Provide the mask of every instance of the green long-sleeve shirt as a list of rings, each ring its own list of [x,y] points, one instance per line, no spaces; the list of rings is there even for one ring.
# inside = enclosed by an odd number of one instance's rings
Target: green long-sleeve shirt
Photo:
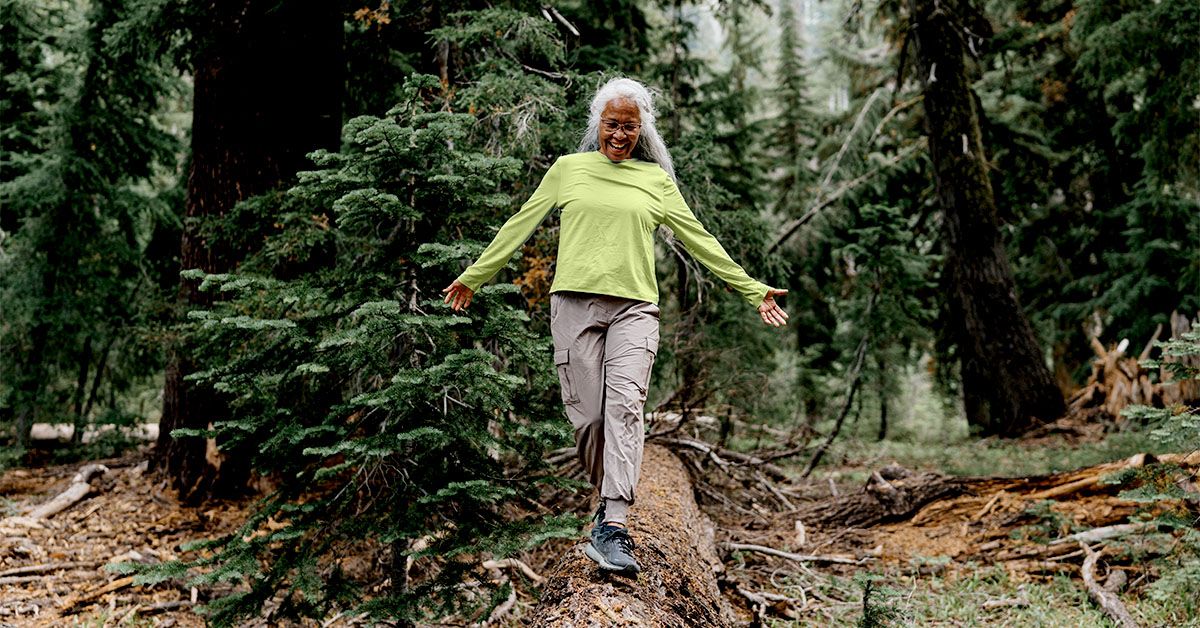
[[[551,291],[578,291],[623,297],[657,304],[659,296],[655,272],[653,232],[661,224],[666,224],[694,257],[740,293],[751,305],[760,305],[769,287],[749,277],[742,267],[733,261],[715,238],[702,225],[685,202],[676,184],[658,164],[634,159],[614,162],[598,151],[562,156],[553,164],[532,196],[503,226],[478,260],[457,278],[474,292],[504,266],[517,248],[523,244],[553,208],[561,208],[561,225],[557,264]]]

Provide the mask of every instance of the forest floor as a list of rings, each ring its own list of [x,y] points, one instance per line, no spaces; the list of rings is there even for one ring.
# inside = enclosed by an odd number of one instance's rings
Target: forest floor
[[[700,506],[714,521],[725,567],[721,589],[744,625],[793,626],[856,625],[866,613],[889,620],[883,625],[960,626],[1104,626],[1113,624],[1089,598],[1079,575],[1085,550],[1077,543],[1052,543],[1090,529],[1128,525],[1138,506],[1117,497],[1120,488],[1095,481],[1127,465],[1154,460],[1137,454],[1163,454],[1144,433],[1054,435],[1022,441],[946,439],[930,444],[906,437],[878,442],[850,437],[838,443],[811,479],[798,479],[805,459],[780,459],[774,465],[790,479],[772,483],[780,492],[774,499],[747,488],[739,500],[733,474],[692,462]],[[83,462],[7,470],[0,477],[0,526],[0,626],[203,626],[205,621],[190,608],[208,595],[173,581],[136,587],[130,577],[105,569],[106,564],[196,557],[180,544],[232,532],[252,504],[223,502],[200,508],[181,507],[166,486],[145,473],[146,448],[100,461],[108,468],[88,497],[53,517],[25,524],[12,517],[63,492]],[[1125,585],[1114,587],[1135,619],[1143,626],[1200,626],[1200,600],[1159,594],[1150,585],[1170,569],[1172,535],[1165,533],[1105,539],[1099,577],[1122,571]],[[912,490],[941,481],[951,488],[905,516],[883,521],[832,522],[840,505],[854,519],[855,495]],[[542,574],[572,542],[558,540],[520,558]],[[518,587],[518,602],[506,619],[518,626],[536,601],[536,587]],[[745,545],[755,545],[819,558],[798,561],[769,555]],[[587,496],[565,499],[563,507],[589,511]],[[1192,469],[1200,467],[1200,455],[1177,459]],[[344,626],[344,620],[312,625]],[[864,611],[864,588],[872,589]]]

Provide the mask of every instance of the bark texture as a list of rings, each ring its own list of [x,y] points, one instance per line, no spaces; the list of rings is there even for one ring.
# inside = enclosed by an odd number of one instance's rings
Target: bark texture
[[[713,541],[714,526],[700,511],[693,496],[690,480],[680,460],[668,450],[660,446],[648,445],[645,450],[636,504],[631,508],[628,524],[636,545],[635,554],[643,571],[635,577],[620,576],[601,571],[583,552],[583,543],[571,548],[550,574],[531,622],[534,627],[549,628],[638,625],[690,628],[731,626],[733,621],[732,613],[718,590],[715,572],[722,568]]]
[[[909,0],[912,33],[917,44],[919,72],[924,83],[925,122],[936,181],[937,195],[943,211],[944,274],[955,343],[960,358],[965,410],[969,422],[982,433],[1015,436],[1062,415],[1065,409],[1064,400],[1044,360],[1041,349],[1018,300],[1007,253],[999,231],[996,205],[981,138],[979,105],[970,85],[967,54],[980,48],[992,31],[985,17],[967,0]]]
[[[282,3],[266,0],[239,0],[235,2],[205,2],[204,21],[193,30],[198,50],[193,58],[195,74],[192,149],[181,250],[181,269],[199,268],[211,274],[231,270],[245,254],[225,240],[207,240],[199,229],[205,219],[226,215],[239,201],[275,188],[310,164],[304,154],[318,148],[337,149],[340,143],[341,95],[343,91],[342,18],[338,4],[310,0]],[[213,457],[210,445],[198,438],[174,439],[169,434],[175,427],[204,428],[224,418],[224,406],[211,389],[183,379],[196,369],[188,346],[179,343],[169,351],[160,436],[156,448],[155,467],[165,469],[185,501],[197,502],[212,492],[235,492],[248,476],[248,455]],[[212,295],[198,291],[198,281],[181,280],[179,290],[180,317],[190,309],[211,305]],[[246,225],[253,233],[264,232],[269,225]]]

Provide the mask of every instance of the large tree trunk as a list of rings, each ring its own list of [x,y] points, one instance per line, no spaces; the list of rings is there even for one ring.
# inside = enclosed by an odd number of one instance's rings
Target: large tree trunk
[[[532,616],[532,625],[541,628],[560,628],[588,626],[650,626],[692,628],[728,626],[732,624],[732,613],[719,593],[714,573],[721,565],[714,546],[712,524],[700,511],[694,499],[688,474],[677,457],[662,446],[648,445],[645,450],[636,504],[630,511],[629,526],[636,545],[635,553],[643,572],[632,578],[603,572],[583,554],[582,545],[572,548],[556,566],[544,587],[540,601]]]
[[[195,87],[192,150],[181,251],[181,269],[198,268],[210,273],[229,271],[246,254],[225,242],[204,240],[199,229],[207,219],[224,216],[238,201],[273,189],[310,165],[304,154],[317,148],[339,148],[343,83],[343,22],[338,3],[312,0],[282,3],[271,0],[241,0],[234,2],[207,2],[193,34],[199,47],[194,57]],[[226,417],[223,403],[210,388],[183,379],[195,369],[191,348],[179,342],[170,349],[155,467],[165,469],[185,500],[195,502],[214,491],[237,490],[249,474],[246,455],[225,456],[217,471],[202,439],[173,439],[169,433],[176,428],[203,428]],[[179,291],[180,317],[189,309],[211,305],[212,295],[197,291],[198,281],[181,280]],[[269,225],[248,225],[265,232]]]
[[[991,33],[989,22],[966,0],[909,0],[921,76],[924,83],[925,123],[935,172],[937,192],[943,211],[944,272],[954,330],[953,335],[960,358],[965,409],[969,423],[982,434],[1017,435],[1064,413],[1064,403],[1029,323],[1017,299],[1014,281],[998,226],[996,205],[982,144],[977,100],[970,86],[966,56],[968,49],[977,49]]]

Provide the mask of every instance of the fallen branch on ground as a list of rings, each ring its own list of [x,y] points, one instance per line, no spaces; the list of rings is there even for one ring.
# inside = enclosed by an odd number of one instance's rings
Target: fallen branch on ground
[[[722,545],[731,551],[752,551],[799,562],[835,563],[840,564],[862,564],[866,560],[858,560],[852,557],[844,555],[821,555],[797,554],[760,545],[736,543],[726,543]]]
[[[102,564],[106,561],[77,561],[73,562],[64,562],[34,565],[12,568],[0,572],[0,577],[14,576],[32,574],[39,574],[48,572],[81,567],[94,567]]]
[[[788,480],[790,476],[783,469],[760,458],[721,448],[699,440],[683,438],[658,438],[658,442],[690,448],[708,454],[719,465],[736,464],[744,466],[757,466],[779,480]],[[733,463],[727,462],[726,458],[737,461]]]
[[[534,570],[521,560],[513,558],[498,560],[490,560],[483,562],[482,566],[486,569],[490,570],[494,569],[498,570],[506,568],[516,568],[519,570],[531,580],[538,584],[542,582],[546,579],[534,571]]]
[[[27,515],[28,519],[36,520],[48,518],[68,508],[84,498],[91,490],[90,480],[108,472],[108,468],[100,464],[88,464],[81,468],[79,472],[73,477],[71,485],[64,491],[46,503],[40,506]]]
[[[127,576],[111,582],[97,589],[74,598],[69,599],[59,613],[64,615],[76,612],[79,607],[95,600],[104,595],[128,586],[133,584],[135,576]]]
[[[1096,581],[1095,567],[1101,553],[1094,551],[1086,542],[1080,542],[1080,545],[1087,555],[1080,570],[1086,588],[1090,598],[1104,610],[1107,615],[1124,628],[1137,628],[1138,624],[1129,613],[1115,592],[1107,590]]]
[[[1095,528],[1051,541],[1050,546],[1074,542],[1083,543],[1092,543],[1116,537],[1147,530],[1153,528],[1154,524],[1147,522],[1136,522]]]

